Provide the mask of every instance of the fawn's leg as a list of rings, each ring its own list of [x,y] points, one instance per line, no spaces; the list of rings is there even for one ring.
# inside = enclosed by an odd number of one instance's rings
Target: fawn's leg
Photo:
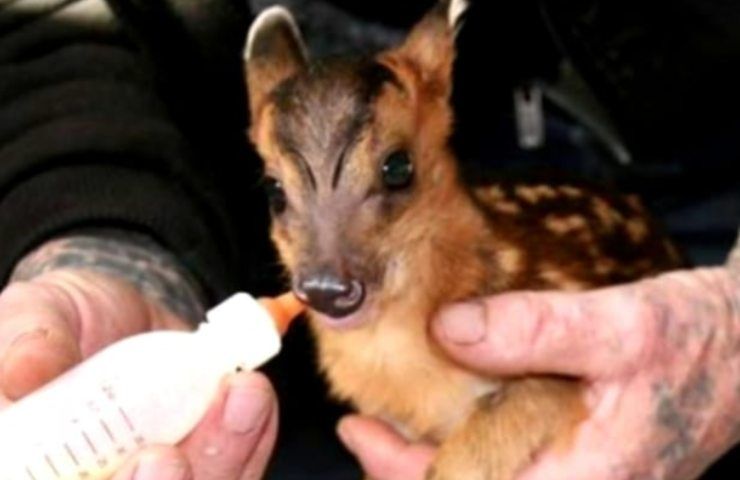
[[[502,392],[482,399],[474,412],[462,427],[445,440],[427,476],[428,480],[512,480],[521,469],[529,464],[537,453],[547,446],[568,442],[575,426],[583,417],[584,409],[581,398],[581,388],[577,382],[550,378],[535,378],[514,381],[506,385]]]

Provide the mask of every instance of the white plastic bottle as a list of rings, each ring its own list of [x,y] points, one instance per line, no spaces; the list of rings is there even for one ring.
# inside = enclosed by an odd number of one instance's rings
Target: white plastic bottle
[[[269,312],[249,295],[241,293],[230,298],[210,311],[205,322],[195,332],[173,331],[157,331],[134,336],[112,345],[7,409],[0,412],[0,480],[91,480],[108,478],[135,451],[152,444],[176,444],[192,430],[207,410],[224,376],[238,369],[253,369],[277,354],[281,345],[280,335]]]

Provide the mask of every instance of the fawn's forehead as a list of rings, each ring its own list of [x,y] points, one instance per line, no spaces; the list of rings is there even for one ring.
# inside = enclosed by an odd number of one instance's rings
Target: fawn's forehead
[[[281,84],[272,94],[272,102],[274,106],[274,140],[283,152],[298,155],[312,163],[331,161],[352,143],[373,119],[373,105],[383,86],[386,82],[397,83],[395,76],[388,68],[372,60],[330,60],[311,65]]]

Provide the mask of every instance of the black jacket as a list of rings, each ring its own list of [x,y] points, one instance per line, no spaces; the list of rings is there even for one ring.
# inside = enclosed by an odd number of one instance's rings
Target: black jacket
[[[45,2],[42,10],[34,0],[17,0],[0,8],[0,240],[0,283],[20,256],[49,238],[92,227],[131,229],[148,234],[178,254],[207,289],[213,301],[238,288],[250,288],[259,283],[254,265],[266,247],[266,219],[257,188],[257,163],[245,140],[245,103],[241,78],[241,50],[248,21],[246,7],[236,8],[241,2],[189,2],[200,5],[197,22],[183,13],[176,16],[165,1],[98,0]]]

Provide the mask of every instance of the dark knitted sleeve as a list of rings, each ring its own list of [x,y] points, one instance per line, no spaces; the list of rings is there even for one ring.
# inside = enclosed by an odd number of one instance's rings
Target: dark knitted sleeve
[[[176,254],[215,301],[237,288],[251,288],[257,280],[257,264],[266,250],[264,210],[255,191],[256,177],[254,157],[246,150],[238,51],[245,26],[225,29],[232,40],[209,58],[202,54],[206,46],[191,41],[186,23],[178,23],[177,12],[163,8],[153,12],[153,0],[143,9],[132,3],[97,0],[17,0],[0,4],[0,253],[0,282],[5,282],[14,264],[25,253],[51,238],[88,228],[113,228],[145,233]]]

